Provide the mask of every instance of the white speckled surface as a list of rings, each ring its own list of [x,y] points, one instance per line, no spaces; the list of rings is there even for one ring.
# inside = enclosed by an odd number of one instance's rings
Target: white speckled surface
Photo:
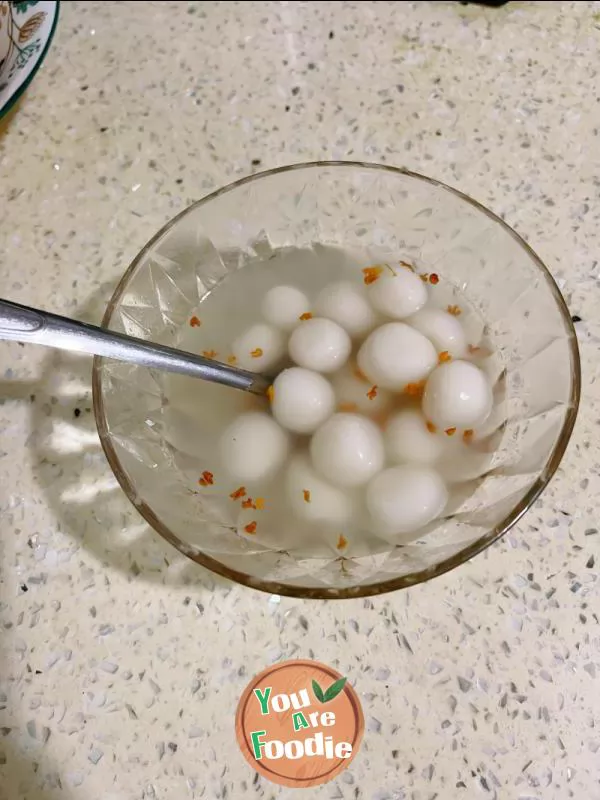
[[[331,604],[272,598],[227,583],[187,563],[130,511],[100,453],[90,411],[90,363],[14,345],[0,346],[0,627],[0,798],[36,800],[221,798],[293,796],[255,777],[235,747],[233,724],[236,702],[249,677],[280,657],[317,657],[348,675],[361,697],[368,726],[361,754],[337,781],[310,793],[314,797],[379,800],[600,798],[600,638],[598,564],[600,478],[597,452],[600,394],[598,386],[600,197],[598,62],[600,3],[512,3],[499,10],[448,3],[63,3],[57,36],[43,68],[14,115],[2,124],[0,143],[0,295],[98,322],[104,301],[130,259],[161,224],[210,189],[257,168],[316,158],[345,157],[404,165],[453,184],[499,212],[526,237],[561,282],[578,324],[584,370],[584,399],[572,445],[549,490],[506,539],[469,564],[431,583],[381,598]]]

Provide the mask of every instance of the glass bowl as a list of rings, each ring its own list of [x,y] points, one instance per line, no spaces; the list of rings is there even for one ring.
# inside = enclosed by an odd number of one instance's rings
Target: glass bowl
[[[307,552],[292,542],[285,546],[238,536],[219,503],[191,490],[177,449],[166,429],[169,402],[164,375],[136,366],[95,358],[93,372],[94,409],[102,446],[121,487],[149,524],[169,542],[196,562],[235,581],[270,593],[328,599],[366,596],[410,586],[443,573],[476,555],[508,530],[534,502],[557,469],[574,426],[580,393],[580,366],[576,337],[566,305],[552,276],[528,245],[504,222],[469,197],[434,180],[400,169],[367,163],[325,162],[294,165],[257,174],[222,188],[186,209],[157,233],[134,260],[117,287],[104,316],[105,327],[161,343],[174,344],[207,293],[232,272],[276,247],[304,247],[319,243],[394,255],[427,270],[434,270],[464,294],[485,323],[485,333],[499,357],[498,383],[503,395],[503,418],[497,422],[483,469],[474,478],[462,500],[411,543],[372,548]],[[200,452],[196,468],[202,472]]]

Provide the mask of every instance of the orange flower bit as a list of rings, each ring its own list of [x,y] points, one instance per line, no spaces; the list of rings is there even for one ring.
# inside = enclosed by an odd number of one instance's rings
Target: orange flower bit
[[[432,422],[428,421],[426,423],[427,430],[431,433],[434,434],[438,431],[436,427]]]
[[[448,351],[444,351],[439,354],[438,359],[438,360],[440,364],[448,362],[452,360],[452,357]]]
[[[417,382],[407,384],[404,389],[404,393],[411,397],[421,398],[424,392],[426,381],[422,380]]]
[[[266,395],[270,403],[272,403],[274,399],[275,392],[274,387],[275,386],[271,385],[267,388],[266,393]]]
[[[357,411],[358,407],[356,403],[348,402],[341,402],[338,407],[338,411],[344,413],[352,413]]]
[[[231,499],[235,501],[236,500],[241,498],[245,496],[247,492],[246,493],[246,489],[244,486],[240,486],[239,488],[234,491],[229,495]]]
[[[367,396],[369,400],[373,400],[377,397],[378,389],[377,385],[373,385],[367,393]]]
[[[263,349],[259,347],[251,351],[250,354],[252,358],[260,358],[263,354]]]
[[[212,359],[214,359],[217,355],[217,351],[210,349],[212,350],[206,350],[202,351],[202,355],[207,358]]]
[[[343,534],[340,534],[338,538],[336,546],[338,550],[342,550],[346,548],[348,544],[348,540],[346,538]]]
[[[305,489],[303,491],[303,496],[304,500],[307,504],[311,502],[311,493],[309,490]]]
[[[461,308],[457,305],[449,305],[447,308],[447,312],[452,315],[457,316],[461,315],[462,312]]]
[[[189,323],[191,327],[200,327],[202,323],[198,317],[194,315],[190,318]]]
[[[437,285],[439,282],[439,277],[436,273],[432,273],[429,277],[429,282],[433,285]]]
[[[445,434],[449,436],[453,436],[456,432],[456,427],[452,427],[445,430]]]
[[[248,534],[253,535],[256,533],[257,527],[257,521],[253,521],[249,523],[244,527],[244,531]]]
[[[209,471],[203,471],[202,475],[198,482],[202,486],[208,486],[214,484],[214,478],[213,474]]]
[[[373,283],[379,279],[384,270],[384,267],[377,265],[378,266],[373,266],[362,269],[364,277],[364,281],[365,285],[369,285]]]
[[[299,316],[299,320],[304,321],[311,319],[314,315],[310,312],[305,312]]]
[[[408,262],[401,260],[400,259],[399,264],[399,265],[408,269],[413,272],[415,272],[415,269],[413,265]]]
[[[237,362],[237,357],[233,354],[227,357],[227,363],[231,365],[235,365]]]
[[[474,431],[472,429],[468,429],[463,432],[463,441],[467,444],[469,444],[472,440],[474,435]]]
[[[242,508],[246,509],[263,510],[265,506],[265,502],[264,498],[260,497],[254,500],[250,497],[242,501]]]
[[[367,384],[368,380],[368,379],[364,374],[361,369],[357,366],[356,366],[353,371],[355,377],[359,380]]]

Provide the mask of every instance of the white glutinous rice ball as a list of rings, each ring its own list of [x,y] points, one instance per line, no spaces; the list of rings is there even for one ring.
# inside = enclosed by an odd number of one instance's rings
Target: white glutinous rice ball
[[[389,468],[374,477],[368,485],[366,492],[366,503],[374,525],[383,534],[400,534],[416,531],[440,515],[444,509],[448,498],[447,489],[440,475],[430,467],[415,465],[403,465]]]
[[[376,326],[376,316],[365,295],[364,288],[349,282],[341,281],[327,286],[319,293],[315,305],[315,310],[319,316],[332,320],[345,329],[350,336],[355,339],[363,337]]]
[[[423,412],[427,419],[439,427],[445,429],[453,427],[470,429],[484,422],[492,411],[493,399],[492,391],[488,379],[480,369],[469,362],[458,360],[440,365],[433,371],[426,384],[423,399]]]
[[[337,408],[341,411],[363,413],[369,415],[384,412],[389,409],[393,401],[393,395],[384,389],[378,388],[374,394],[371,390],[373,385],[366,377],[361,375],[356,366],[349,363],[332,376],[332,383],[335,394]]]
[[[351,487],[363,485],[377,472],[382,468],[384,461],[384,447],[382,435],[376,425],[370,420],[360,415],[341,413],[333,416],[320,427],[313,436],[310,447],[312,462],[315,468],[324,478],[341,487]]]
[[[281,372],[274,381],[271,405],[273,415],[279,424],[293,432],[301,434],[313,433],[333,412],[335,404],[335,397],[333,389],[328,380],[318,373],[299,367],[292,367]]]
[[[249,412],[240,415],[225,429],[220,440],[220,454],[224,465],[233,480],[250,483],[256,481],[261,481],[275,474],[285,461],[289,448],[288,436],[273,418],[263,412]]]
[[[262,304],[262,313],[268,323],[286,332],[291,332],[299,324],[301,315],[310,310],[308,297],[299,289],[292,286],[282,285],[271,288],[265,295]]]
[[[426,303],[428,299],[428,294],[426,285],[417,274],[405,267],[395,267],[391,265],[386,265],[381,275],[368,288],[368,297],[374,308],[378,311],[394,319],[403,319],[419,311]]]
[[[320,372],[333,372],[342,366],[347,360],[351,351],[351,341],[347,332],[338,324],[328,319],[316,317],[302,322],[293,332],[290,338],[288,347],[290,356],[294,362],[300,366]]]
[[[401,464],[411,463],[420,464],[433,464],[441,457],[444,446],[441,436],[429,430],[424,416],[418,409],[406,409],[395,414],[388,422],[385,433],[385,443],[387,456],[392,463]]]
[[[426,378],[436,365],[438,361],[437,353],[432,343],[423,335],[408,325],[400,322],[383,324],[370,334],[360,348],[357,358],[359,368],[369,379],[374,384],[380,387],[398,391],[403,389],[407,384],[417,382]]]
[[[285,482],[287,497],[293,512],[298,518],[315,522],[340,526],[347,525],[355,515],[355,503],[349,493],[326,482],[314,469],[307,455],[299,454],[292,459],[287,470]]]
[[[285,354],[285,337],[278,329],[263,323],[258,323],[251,327],[235,339],[232,346],[232,351],[237,360],[237,366],[243,369],[255,372],[265,371],[277,365]]]
[[[454,358],[463,358],[467,350],[467,341],[465,332],[461,323],[456,317],[441,309],[425,308],[405,321],[429,339],[434,345],[438,352],[447,352]]]

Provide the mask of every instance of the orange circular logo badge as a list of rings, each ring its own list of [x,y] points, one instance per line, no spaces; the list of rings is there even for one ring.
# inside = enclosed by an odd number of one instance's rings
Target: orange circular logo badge
[[[290,660],[273,665],[256,676],[245,689],[238,706],[236,718],[236,737],[243,754],[253,769],[274,783],[293,788],[309,787],[327,783],[347,767],[357,753],[364,731],[364,718],[357,694],[344,677],[334,669],[318,662],[309,660]]]

